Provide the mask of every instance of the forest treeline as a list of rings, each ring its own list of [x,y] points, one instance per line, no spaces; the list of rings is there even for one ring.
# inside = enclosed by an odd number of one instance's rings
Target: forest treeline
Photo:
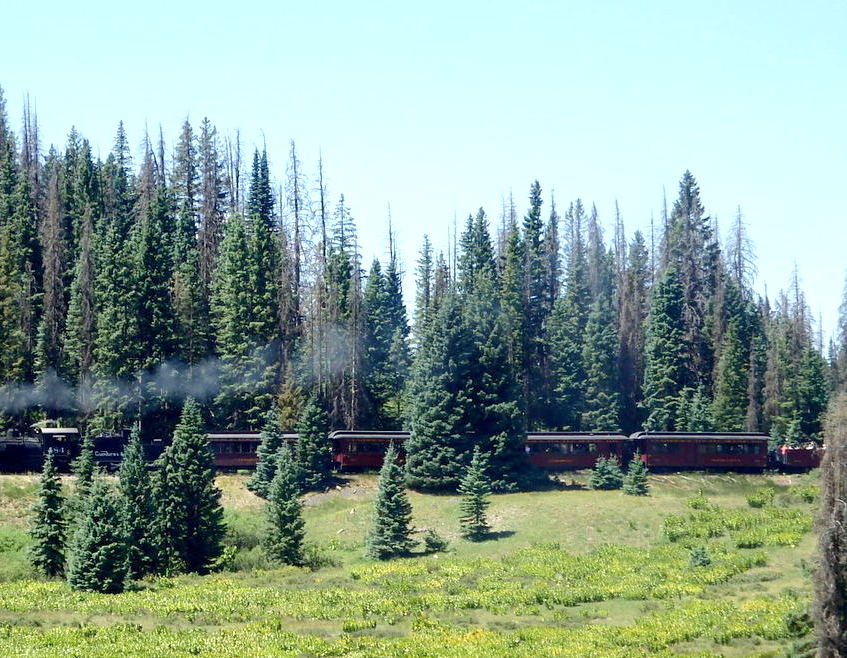
[[[353,215],[342,195],[329,199],[322,160],[308,176],[292,141],[284,170],[271,175],[267,152],[256,150],[242,163],[240,138],[222,137],[207,118],[195,126],[186,121],[174,146],[146,137],[136,163],[122,123],[106,159],[96,158],[88,141],[73,128],[64,147],[41,150],[36,117],[25,105],[21,131],[12,130],[0,91],[0,422],[5,429],[56,416],[89,429],[115,429],[140,418],[146,436],[170,436],[186,394],[198,397],[210,428],[259,428],[274,404],[284,429],[294,429],[308,400],[320,404],[332,428],[410,429],[408,478],[420,487],[458,482],[476,444],[488,455],[493,480],[517,471],[525,429],[624,430],[650,429],[764,431],[789,440],[817,437],[830,391],[838,384],[844,350],[835,345],[826,356],[795,273],[788,290],[769,300],[754,293],[755,255],[739,210],[722,245],[715,222],[706,212],[695,177],[685,171],[676,197],[656,221],[656,236],[628,235],[617,212],[612,236],[604,236],[597,210],[576,200],[561,208],[533,182],[525,209],[509,202],[494,220],[481,209],[470,216],[446,257],[425,238],[415,269],[414,308],[406,310],[394,235],[386,261],[362,264]]]

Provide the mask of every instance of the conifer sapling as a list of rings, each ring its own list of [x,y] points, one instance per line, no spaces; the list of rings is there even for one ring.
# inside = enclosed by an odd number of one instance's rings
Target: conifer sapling
[[[277,453],[275,474],[268,490],[268,500],[267,511],[268,529],[265,539],[265,548],[270,558],[282,564],[299,565],[303,560],[303,549],[302,545],[305,532],[301,511],[301,504],[298,498],[299,490],[296,466],[288,444],[283,444]]]
[[[366,539],[366,554],[371,558],[384,560],[408,554],[416,543],[411,537],[412,508],[407,496],[403,469],[397,462],[397,451],[392,442],[386,454],[379,478],[378,489],[374,505],[372,524]]]
[[[647,480],[648,470],[646,464],[641,458],[640,454],[637,451],[630,462],[625,476],[623,480],[623,493],[629,495],[637,495],[639,496],[648,495],[649,491]]]
[[[45,459],[39,485],[38,502],[34,505],[30,532],[33,542],[29,556],[31,564],[40,573],[48,577],[63,576],[65,563],[66,522],[63,507],[64,500],[61,491],[61,482],[55,464],[53,452],[50,448]]]
[[[110,593],[118,593],[124,590],[128,567],[126,535],[124,531],[122,502],[102,477],[96,477],[91,486],[90,494],[84,499],[69,550],[67,579],[70,586],[76,590]]]
[[[479,447],[475,446],[471,461],[458,490],[463,496],[460,503],[460,524],[463,536],[474,541],[481,541],[488,535],[490,528],[485,513],[490,503],[488,497],[491,492],[491,484],[486,472],[486,464]]]

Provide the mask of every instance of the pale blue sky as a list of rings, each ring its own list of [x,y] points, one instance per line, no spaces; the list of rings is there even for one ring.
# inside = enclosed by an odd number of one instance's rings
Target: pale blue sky
[[[443,247],[454,213],[461,220],[481,205],[496,219],[504,196],[512,189],[522,214],[530,181],[538,177],[547,195],[553,188],[560,208],[576,197],[595,203],[607,228],[618,199],[629,235],[660,212],[663,185],[671,202],[686,167],[698,178],[706,207],[726,228],[740,204],[758,253],[759,288],[785,288],[796,260],[814,314],[822,313],[825,331],[834,330],[847,262],[847,225],[844,206],[847,98],[847,4],[842,0],[669,2],[430,2],[414,5],[398,2],[156,2],[141,3],[89,2],[10,3],[3,10],[0,75],[13,125],[18,127],[24,94],[35,100],[44,143],[62,145],[72,124],[106,155],[119,119],[124,119],[132,144],[140,144],[145,124],[156,133],[160,122],[171,145],[186,115],[195,123],[207,115],[223,133],[239,128],[248,150],[266,139],[274,174],[283,176],[288,140],[294,138],[305,166],[312,170],[322,150],[332,195],[344,192],[359,225],[366,263],[386,253],[385,224],[389,202],[407,270],[411,272],[424,231]]]

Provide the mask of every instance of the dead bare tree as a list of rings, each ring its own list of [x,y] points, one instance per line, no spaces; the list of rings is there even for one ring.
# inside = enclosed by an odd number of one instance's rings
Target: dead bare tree
[[[818,522],[819,542],[819,562],[815,582],[815,617],[818,645],[818,657],[823,658],[847,658],[847,393],[842,393],[832,401],[825,423],[826,453],[821,467],[822,481],[822,498]]]

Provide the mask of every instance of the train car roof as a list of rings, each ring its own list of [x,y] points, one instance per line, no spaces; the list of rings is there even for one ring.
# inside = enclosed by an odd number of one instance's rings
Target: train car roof
[[[262,432],[243,431],[221,432],[206,432],[206,438],[210,441],[240,441],[261,440],[262,436]],[[281,437],[289,441],[299,438],[295,432],[283,432]]]
[[[219,432],[211,432],[206,434],[207,440],[223,441],[228,440],[261,440],[261,433],[258,431],[221,431]],[[287,440],[294,440],[298,439],[297,433],[283,433],[282,437]]]
[[[637,432],[631,435],[631,439],[655,439],[665,441],[693,441],[726,442],[768,441],[770,438],[767,434],[759,433],[731,433],[709,432],[669,432],[647,431],[645,432]]]
[[[529,432],[526,436],[526,441],[545,441],[568,440],[613,440],[617,441],[629,439],[626,435],[610,432]]]
[[[342,438],[365,439],[400,439],[404,440],[409,438],[410,433],[403,431],[378,431],[356,430],[335,430],[329,434],[331,439]]]
[[[78,428],[72,427],[45,427],[38,429],[38,432],[43,435],[58,435],[79,434]]]

